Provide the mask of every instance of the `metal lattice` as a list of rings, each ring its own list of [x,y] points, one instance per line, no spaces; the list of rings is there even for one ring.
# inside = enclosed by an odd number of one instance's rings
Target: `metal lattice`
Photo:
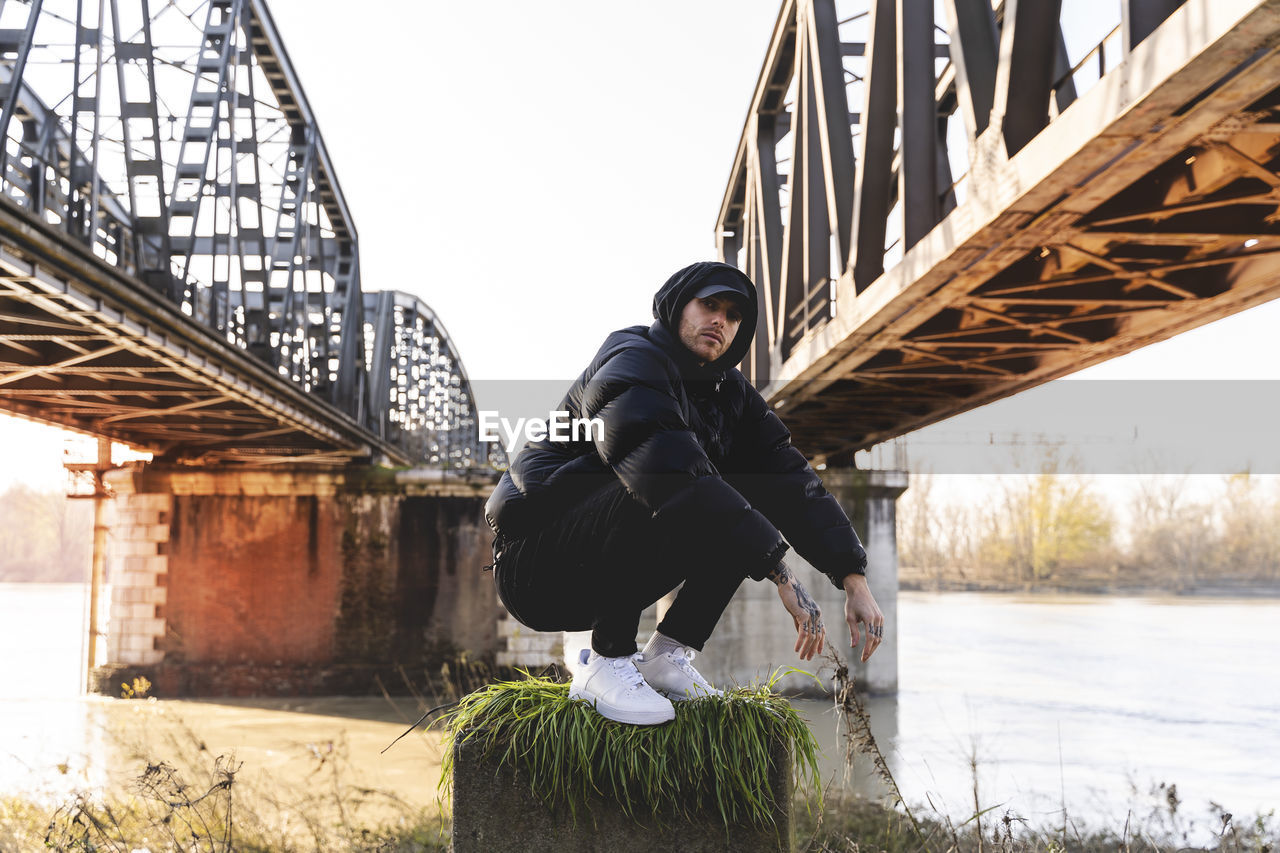
[[[403,294],[362,294],[357,235],[323,140],[276,28],[262,0],[0,0],[0,96],[3,100],[0,191],[23,211],[83,247],[229,344],[254,356],[281,378],[337,408],[365,430],[401,448],[414,461],[458,467],[488,462],[488,448],[478,444],[471,394],[461,363],[430,310]],[[65,372],[68,352],[24,355],[7,363],[20,372],[41,357]],[[0,361],[17,348],[5,343],[22,336],[0,334]],[[389,361],[399,372],[370,373]],[[382,305],[397,306],[385,318]],[[96,361],[88,350],[82,364]]]
[[[785,0],[752,101],[716,226],[721,258],[748,271],[762,293],[761,322],[744,370],[786,414],[801,446],[834,458],[1280,295],[1280,194],[1280,55],[1272,35],[1280,25],[1280,10],[1272,0],[1116,0],[1111,7],[1033,0]]]

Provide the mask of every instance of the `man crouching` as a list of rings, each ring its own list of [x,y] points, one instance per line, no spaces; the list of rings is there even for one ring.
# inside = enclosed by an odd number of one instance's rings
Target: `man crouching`
[[[719,693],[692,665],[743,579],[772,580],[797,630],[796,652],[806,661],[821,653],[827,637],[818,606],[782,561],[789,544],[847,594],[845,616],[855,649],[866,626],[865,662],[880,644],[884,618],[865,581],[866,554],[844,512],[797,449],[783,423],[736,368],[753,340],[758,311],[755,287],[746,275],[726,264],[701,261],[676,272],[654,296],[655,323],[612,332],[558,407],[574,418],[601,419],[604,433],[582,441],[528,441],[486,504],[486,518],[495,531],[494,570],[499,597],[515,619],[537,631],[592,631],[591,648],[581,650],[569,695],[590,702],[603,716],[626,724],[655,724],[674,719],[674,701]],[[680,592],[642,651],[637,652],[636,636],[642,611],[681,583]]]

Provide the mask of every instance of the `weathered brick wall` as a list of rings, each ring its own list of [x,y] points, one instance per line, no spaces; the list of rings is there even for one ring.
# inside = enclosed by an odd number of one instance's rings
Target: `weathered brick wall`
[[[170,599],[168,609],[168,631],[162,646],[169,662],[308,664],[332,661],[335,639],[334,603],[344,570],[335,540],[342,519],[334,498],[317,496],[175,495],[170,550]]]
[[[109,663],[118,668],[98,682],[110,687],[129,677],[119,666],[143,667],[161,695],[242,695],[376,692],[375,673],[392,688],[405,686],[398,670],[431,667],[464,651],[470,659],[490,657],[498,650],[498,604],[490,575],[481,569],[489,561],[491,537],[483,519],[483,488],[432,495],[423,486],[403,486],[387,476],[362,477],[328,471],[185,471],[143,466],[113,475],[119,506],[112,545],[115,558],[109,579],[114,585]]]

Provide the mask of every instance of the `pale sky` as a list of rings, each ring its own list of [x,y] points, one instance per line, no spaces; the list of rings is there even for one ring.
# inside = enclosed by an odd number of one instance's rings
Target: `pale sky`
[[[582,0],[462,3],[371,1],[353,15],[349,0],[274,0],[270,6],[318,121],[359,232],[364,289],[398,289],[417,294],[439,314],[473,380],[572,379],[612,329],[649,321],[651,294],[675,268],[714,256],[713,227],[749,102],[780,0],[665,0],[628,5]],[[1280,303],[1272,303],[1079,374],[1096,378],[1280,378]],[[55,486],[61,483],[61,434],[0,416],[0,489],[15,480]]]

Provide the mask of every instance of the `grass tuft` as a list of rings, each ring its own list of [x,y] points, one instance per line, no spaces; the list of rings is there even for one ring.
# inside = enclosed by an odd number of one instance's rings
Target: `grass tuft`
[[[462,698],[458,705],[435,722],[444,728],[444,753],[440,786],[441,801],[450,798],[455,743],[479,747],[484,758],[495,758],[520,770],[539,799],[555,812],[567,808],[573,817],[591,797],[602,796],[615,802],[631,819],[650,819],[659,824],[715,813],[725,825],[773,826],[776,808],[768,782],[772,763],[770,744],[778,741],[787,745],[797,786],[819,791],[818,746],[807,724],[773,688],[779,678],[791,672],[779,670],[766,684],[728,689],[723,697],[704,697],[676,704],[676,720],[660,726],[627,725],[604,719],[585,702],[568,698],[569,684],[534,676],[490,684]]]

